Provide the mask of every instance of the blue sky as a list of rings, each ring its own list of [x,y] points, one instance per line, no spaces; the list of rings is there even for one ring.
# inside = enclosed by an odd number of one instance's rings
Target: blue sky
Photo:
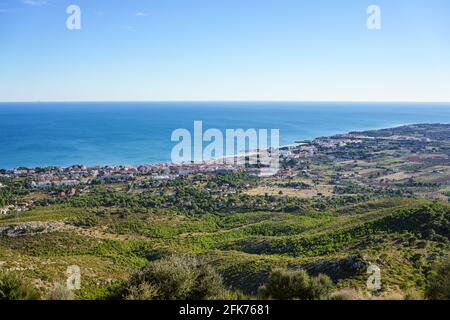
[[[159,100],[260,100],[341,101],[450,101],[450,1],[446,0],[144,0],[0,0],[0,101],[32,101]],[[382,30],[367,30],[367,7],[373,3],[381,8]],[[81,30],[66,29],[67,8],[71,3],[81,7]]]

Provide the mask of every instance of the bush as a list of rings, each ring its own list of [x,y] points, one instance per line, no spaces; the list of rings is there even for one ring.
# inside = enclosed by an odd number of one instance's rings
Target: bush
[[[363,298],[362,294],[356,289],[354,288],[344,288],[332,293],[330,297],[331,300],[337,300],[341,301],[350,300],[362,300]]]
[[[329,299],[330,294],[333,288],[333,283],[329,277],[325,275],[321,274],[316,277],[311,277],[310,280],[309,288],[310,300],[318,300]]]
[[[210,266],[204,263],[200,262],[195,258],[188,256],[170,256],[152,263],[132,276],[123,287],[119,293],[122,299],[139,300],[203,300],[223,298],[225,291],[220,275]]]
[[[18,275],[4,271],[0,271],[0,300],[39,300],[40,296],[38,292],[34,287],[27,283],[21,278]]]
[[[74,293],[65,286],[60,284],[58,284],[48,293],[47,298],[47,300],[51,300],[55,301],[60,300],[74,300]]]
[[[423,296],[420,292],[413,288],[406,290],[404,297],[404,300],[414,301],[419,300],[423,300]]]
[[[448,258],[441,262],[434,265],[432,270],[428,279],[428,284],[426,290],[426,298],[433,300],[450,300],[450,259]]]
[[[126,293],[123,298],[126,300],[151,300],[158,296],[158,289],[154,286],[148,283],[142,282],[142,283],[135,285],[131,285],[131,286],[127,288]]]
[[[279,270],[275,270],[270,274],[266,284],[259,288],[259,295],[264,298],[270,298],[280,300],[291,300],[295,299],[304,300],[323,300],[329,298],[333,285],[331,279],[325,275],[320,275],[317,277],[311,277],[303,270],[299,271]]]
[[[235,290],[233,291],[229,290],[231,291],[226,291],[222,298],[224,300],[234,301],[245,300],[251,300],[252,298],[251,296],[246,294],[240,290]]]

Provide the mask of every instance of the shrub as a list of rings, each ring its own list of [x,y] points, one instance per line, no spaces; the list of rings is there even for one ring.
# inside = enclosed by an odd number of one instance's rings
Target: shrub
[[[413,288],[406,290],[404,297],[404,300],[408,300],[412,301],[419,300],[423,300],[423,296],[420,292]]]
[[[27,283],[21,278],[18,275],[4,271],[0,271],[0,300],[39,300],[40,296],[38,292],[34,287]]]
[[[338,300],[342,301],[349,300],[361,300],[363,299],[362,295],[357,289],[351,288],[344,288],[332,293],[330,297],[331,300]]]
[[[74,300],[74,293],[65,286],[61,284],[57,284],[48,294],[47,296],[47,300],[51,300],[55,301],[60,300]]]
[[[323,300],[329,298],[333,285],[331,279],[325,275],[320,275],[317,277],[310,277],[304,269],[299,271],[279,270],[275,270],[270,274],[266,283],[259,290],[260,297],[281,300],[291,300],[295,299],[306,300]]]
[[[313,300],[318,300],[329,299],[330,294],[333,288],[333,283],[329,277],[325,275],[321,274],[316,277],[311,277],[310,280],[309,289],[309,293],[312,301]]]
[[[132,276],[125,284],[121,290],[120,296],[124,299],[139,300],[204,300],[221,298],[225,295],[225,290],[220,275],[210,266],[197,260],[196,258],[188,256],[170,256],[152,263]]]
[[[433,300],[450,300],[450,259],[446,258],[448,259],[434,265],[428,279],[428,284],[426,290],[426,298]]]
[[[230,290],[231,291],[226,291],[222,298],[224,300],[236,301],[243,300],[251,300],[252,297],[239,290],[232,291]]]
[[[148,283],[143,282],[136,285],[132,285],[128,287],[126,293],[123,298],[126,300],[151,300],[158,296],[158,289],[154,286]]]

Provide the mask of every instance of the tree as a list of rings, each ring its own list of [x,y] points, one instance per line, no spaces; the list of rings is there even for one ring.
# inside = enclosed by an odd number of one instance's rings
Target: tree
[[[317,277],[310,277],[304,269],[299,271],[283,270],[275,270],[270,274],[266,283],[259,290],[260,297],[281,300],[292,300],[296,299],[303,300],[323,300],[329,298],[333,285],[331,279],[325,275],[320,275]]]
[[[428,279],[428,284],[426,290],[426,298],[433,300],[450,300],[450,259],[447,259],[434,265]]]
[[[190,256],[170,256],[152,263],[136,273],[127,281],[121,290],[120,294],[121,298],[135,300],[205,300],[221,298],[226,293],[220,275],[210,266]]]

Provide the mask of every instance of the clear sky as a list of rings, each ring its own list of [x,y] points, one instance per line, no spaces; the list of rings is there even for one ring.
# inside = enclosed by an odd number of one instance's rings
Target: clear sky
[[[149,0],[0,0],[0,101],[135,100],[246,100],[359,101],[450,101],[450,0]],[[67,8],[71,3],[81,7],[81,30],[66,29]],[[366,25],[368,6],[373,4],[381,8],[382,30],[369,30]]]

